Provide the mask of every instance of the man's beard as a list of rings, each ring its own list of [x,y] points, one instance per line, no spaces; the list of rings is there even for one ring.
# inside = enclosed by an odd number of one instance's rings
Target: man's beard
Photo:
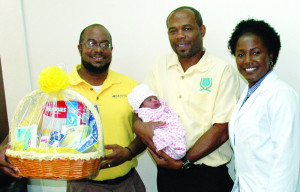
[[[175,48],[173,48],[174,51],[179,57],[184,58],[190,58],[194,56],[200,52],[198,51],[202,51],[200,50],[196,50],[193,48],[190,49],[190,51],[189,49],[187,53],[184,53],[179,51]]]
[[[90,72],[95,74],[99,74],[103,73],[107,71],[110,65],[110,62],[107,62],[102,66],[97,67],[92,65],[90,62],[87,62],[82,59],[81,63],[82,63],[86,70]]]

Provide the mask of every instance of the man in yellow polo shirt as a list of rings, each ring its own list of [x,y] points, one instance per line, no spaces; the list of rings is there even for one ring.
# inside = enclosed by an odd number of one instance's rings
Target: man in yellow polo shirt
[[[228,122],[232,111],[238,100],[239,94],[239,80],[235,71],[231,65],[214,56],[210,55],[203,47],[203,39],[206,29],[202,22],[201,14],[192,7],[180,7],[171,12],[167,19],[168,34],[170,43],[174,52],[170,54],[159,57],[156,61],[146,80],[146,82],[153,91],[157,93],[159,97],[165,100],[167,104],[177,113],[181,122],[186,130],[187,154],[183,159],[179,160],[172,159],[161,151],[157,152],[151,140],[153,133],[150,131],[155,127],[161,124],[161,122],[149,123],[135,122],[134,129],[138,136],[153,150],[149,150],[157,164],[158,169],[157,184],[159,192],[180,192],[184,191],[191,192],[228,192],[232,190],[233,182],[229,175],[226,164],[230,161],[232,153],[228,140]]]
[[[82,94],[97,105],[100,113],[103,126],[104,137],[104,141],[106,152],[105,160],[101,167],[99,174],[91,180],[87,180],[69,181],[67,187],[67,192],[75,192],[98,191],[104,192],[109,191],[121,191],[144,192],[145,188],[144,184],[134,168],[137,164],[137,160],[135,156],[143,151],[146,148],[138,138],[134,138],[134,134],[132,128],[132,121],[133,117],[132,110],[127,100],[127,96],[138,83],[134,80],[126,76],[113,71],[108,68],[111,62],[113,48],[111,35],[105,27],[99,24],[95,24],[87,27],[81,32],[78,48],[81,56],[81,64],[76,66],[70,76],[70,87],[74,90]]]

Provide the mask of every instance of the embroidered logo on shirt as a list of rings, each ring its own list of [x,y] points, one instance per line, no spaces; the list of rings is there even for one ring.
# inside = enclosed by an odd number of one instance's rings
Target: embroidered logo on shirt
[[[127,95],[125,94],[121,94],[117,95],[113,95],[112,97],[114,98],[118,98],[127,97]]]
[[[199,90],[202,91],[207,91],[212,92],[210,91],[212,90],[208,89],[212,87],[212,79],[210,78],[201,78],[200,85],[202,89]]]

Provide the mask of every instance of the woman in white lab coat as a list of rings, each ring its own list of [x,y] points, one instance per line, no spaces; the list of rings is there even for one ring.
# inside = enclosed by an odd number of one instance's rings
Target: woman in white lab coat
[[[232,114],[229,124],[229,137],[234,152],[236,176],[235,184],[232,191],[237,192],[295,192],[299,175],[300,157],[300,108],[299,97],[295,90],[278,78],[273,69],[274,65],[276,64],[280,48],[280,37],[271,26],[263,21],[248,19],[240,22],[235,28],[228,43],[228,47],[232,54],[236,59],[237,67],[242,76],[247,80],[248,84],[241,96],[239,101]]]

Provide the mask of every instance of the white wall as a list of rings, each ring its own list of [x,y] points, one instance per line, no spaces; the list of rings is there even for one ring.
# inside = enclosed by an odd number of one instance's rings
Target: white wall
[[[300,50],[299,45],[300,39],[299,14],[300,0],[254,0],[250,1],[230,0],[225,1],[221,0],[192,0],[188,1],[176,0],[153,0],[149,1],[143,0],[113,0],[109,1],[99,0],[87,0],[83,1],[77,0],[42,0],[38,1],[30,0],[0,0],[0,54],[2,61],[8,113],[10,119],[19,100],[33,89],[37,88],[37,79],[40,72],[45,66],[63,65],[69,73],[75,64],[80,63],[80,58],[77,50],[77,46],[80,32],[85,26],[95,23],[104,24],[112,34],[114,50],[113,55],[112,69],[132,77],[141,82],[157,54],[168,53],[171,49],[168,41],[165,20],[170,11],[180,6],[185,5],[193,6],[200,11],[207,29],[207,33],[204,40],[204,44],[208,51],[234,64],[234,60],[227,49],[227,41],[234,27],[240,20],[252,17],[259,19],[263,19],[271,24],[281,35],[282,48],[277,65],[275,70],[281,78],[293,86],[300,93],[300,68],[296,65],[300,63]],[[144,154],[139,159],[138,170],[147,187],[149,192],[156,192],[156,169],[148,155]],[[64,191],[65,182],[57,182],[49,180],[32,180],[29,190],[35,192],[43,191],[52,192]]]

